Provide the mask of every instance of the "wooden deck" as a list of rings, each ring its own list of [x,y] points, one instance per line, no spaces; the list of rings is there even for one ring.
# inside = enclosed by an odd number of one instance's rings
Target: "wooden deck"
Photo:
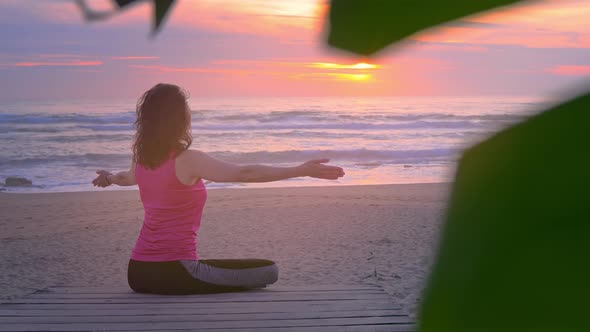
[[[390,299],[384,291],[375,286],[336,286],[290,287],[272,287],[268,289],[236,293],[201,295],[170,295],[138,294],[126,287],[52,287],[30,294],[25,297],[0,303],[0,331],[158,331],[163,330],[230,331],[413,331],[413,323]]]

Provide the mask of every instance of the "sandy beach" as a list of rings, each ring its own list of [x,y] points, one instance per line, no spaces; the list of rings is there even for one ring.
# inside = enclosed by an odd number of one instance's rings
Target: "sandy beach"
[[[210,190],[198,238],[199,258],[241,258],[254,257],[272,259],[278,263],[280,271],[279,285],[336,284],[379,284],[411,315],[415,315],[423,286],[433,259],[449,188],[449,184],[416,184],[407,185],[346,186]],[[46,287],[56,285],[127,285],[126,274],[127,262],[143,221],[143,210],[137,190],[116,191],[33,194],[0,194],[0,299],[16,298]]]

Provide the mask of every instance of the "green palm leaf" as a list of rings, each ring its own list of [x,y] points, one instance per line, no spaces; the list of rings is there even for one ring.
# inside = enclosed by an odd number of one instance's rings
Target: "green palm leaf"
[[[419,31],[445,22],[490,9],[519,2],[518,0],[383,0],[332,0],[329,13],[330,30],[328,36],[328,43],[333,46],[359,54],[370,55],[384,48],[390,44],[398,41]]]
[[[460,162],[437,260],[426,291],[420,316],[420,332],[454,331],[458,332],[477,331],[483,328],[488,331],[590,331],[590,320],[587,316],[587,302],[590,297],[590,267],[586,262],[590,248],[590,175],[588,168],[590,157],[586,146],[590,139],[590,93],[551,109],[500,133],[467,151]]]

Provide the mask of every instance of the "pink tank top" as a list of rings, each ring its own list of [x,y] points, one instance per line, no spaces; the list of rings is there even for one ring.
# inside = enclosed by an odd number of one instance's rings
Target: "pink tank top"
[[[186,185],[180,182],[176,176],[175,167],[176,159],[174,155],[155,169],[149,169],[137,164],[135,174],[140,193],[141,200],[144,207],[144,221],[138,238],[131,255],[132,259],[140,261],[162,261],[185,260],[197,260],[196,243],[196,238],[207,196],[206,189],[201,179],[193,185]]]

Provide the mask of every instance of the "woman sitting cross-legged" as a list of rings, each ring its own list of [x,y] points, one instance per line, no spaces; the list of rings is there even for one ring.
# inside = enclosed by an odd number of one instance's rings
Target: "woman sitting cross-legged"
[[[130,258],[128,266],[128,284],[135,292],[166,294],[187,294],[228,292],[264,287],[278,280],[278,267],[273,261],[262,259],[199,259],[196,250],[196,237],[207,195],[203,179],[215,182],[267,182],[306,176],[323,179],[338,179],[344,175],[343,168],[325,165],[328,159],[312,160],[295,167],[275,167],[260,165],[241,166],[216,159],[203,152],[189,149],[192,142],[191,131],[191,115],[185,92],[177,86],[168,84],[158,84],[143,94],[137,105],[136,132],[133,148],[133,157],[129,170],[113,174],[103,170],[97,171],[98,175],[93,181],[94,186],[105,187],[110,185],[129,186],[137,184],[144,209],[144,221]]]

